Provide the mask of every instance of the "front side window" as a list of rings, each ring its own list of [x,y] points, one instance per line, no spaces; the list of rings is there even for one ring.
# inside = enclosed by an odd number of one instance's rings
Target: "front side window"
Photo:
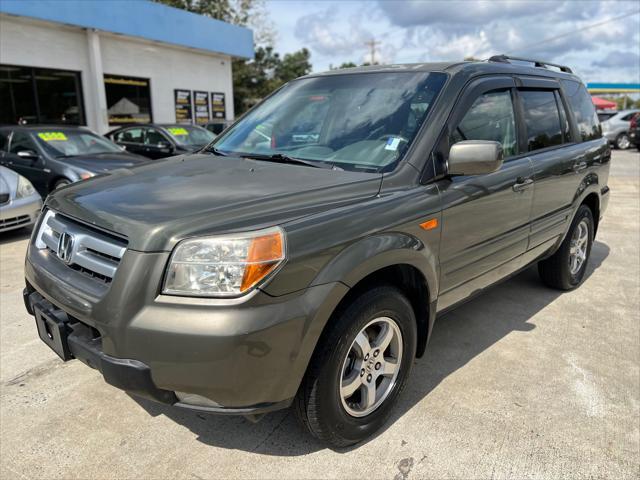
[[[476,99],[461,121],[451,134],[450,145],[465,140],[481,140],[496,141],[502,144],[505,159],[517,153],[517,141],[515,116],[511,94],[509,90],[502,90],[485,93]]]
[[[147,145],[158,145],[162,143],[166,143],[169,141],[164,136],[164,135],[157,130],[152,128],[148,128],[144,137],[144,143]]]
[[[89,154],[118,153],[122,151],[118,146],[107,139],[96,135],[87,131],[63,130],[58,131],[54,130],[42,130],[33,134],[36,140],[43,150],[55,157],[70,157]]]
[[[520,93],[524,114],[524,119],[526,126],[528,151],[533,151],[553,146],[562,144],[563,140],[561,124],[558,108],[554,92],[550,90],[522,90]]]
[[[599,120],[591,97],[584,86],[578,82],[570,80],[561,80],[566,97],[573,112],[579,133],[582,141],[587,141],[603,137]]]
[[[10,149],[10,153],[16,154],[22,151],[37,151],[36,146],[29,134],[22,132],[14,132],[14,133],[11,139]]]
[[[239,155],[270,156],[280,154],[350,170],[377,172],[392,170],[402,157],[423,123],[447,77],[444,73],[426,72],[385,72],[379,73],[345,74],[314,77],[294,81],[258,106],[215,142],[214,146],[218,151]]]

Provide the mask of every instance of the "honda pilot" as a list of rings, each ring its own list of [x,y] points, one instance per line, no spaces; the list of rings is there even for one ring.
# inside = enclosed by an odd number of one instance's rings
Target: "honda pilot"
[[[362,67],[309,75],[286,84],[251,110],[201,151],[124,169],[61,188],[48,197],[26,253],[24,301],[41,339],[65,361],[75,358],[100,371],[107,383],[139,396],[177,407],[212,413],[244,415],[255,419],[267,412],[291,407],[310,434],[333,446],[347,446],[368,438],[386,422],[409,377],[415,358],[424,355],[437,316],[501,280],[536,263],[543,283],[555,289],[572,290],[583,282],[598,225],[607,206],[610,152],[585,85],[566,66],[497,56],[488,61]]]

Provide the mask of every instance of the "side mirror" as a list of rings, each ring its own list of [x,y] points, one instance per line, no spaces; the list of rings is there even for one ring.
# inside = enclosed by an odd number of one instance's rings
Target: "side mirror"
[[[502,145],[498,142],[494,141],[474,140],[466,140],[454,144],[451,148],[449,153],[448,168],[449,175],[478,175],[491,173],[497,171],[501,166],[503,162],[503,152]]]
[[[27,159],[36,161],[39,157],[39,156],[35,151],[31,150],[22,150],[18,152],[17,151],[17,156]]]
[[[156,147],[164,151],[170,152],[173,151],[173,146],[170,142],[164,141],[159,141]]]

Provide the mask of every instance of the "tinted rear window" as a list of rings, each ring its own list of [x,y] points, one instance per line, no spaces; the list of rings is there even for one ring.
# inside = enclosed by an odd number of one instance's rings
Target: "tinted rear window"
[[[601,138],[602,134],[600,125],[592,99],[584,86],[577,82],[569,80],[561,80],[562,84],[570,106],[574,115],[579,133],[582,141],[586,141]]]
[[[562,144],[562,133],[560,117],[554,93],[553,91],[544,91],[526,90],[520,91],[524,112],[524,118],[527,130],[527,135],[528,151],[532,151]]]

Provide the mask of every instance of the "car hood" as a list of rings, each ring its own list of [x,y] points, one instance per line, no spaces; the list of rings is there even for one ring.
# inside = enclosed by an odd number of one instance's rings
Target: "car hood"
[[[255,229],[271,226],[320,211],[373,197],[379,192],[382,175],[378,174],[341,171],[231,157],[221,157],[208,154],[195,154],[169,158],[131,169],[121,169],[106,175],[60,189],[48,197],[47,206],[82,221],[127,237],[130,249],[142,251],[168,251],[180,240],[186,237]]]
[[[138,165],[149,162],[149,159],[138,155],[131,154],[127,152],[116,152],[112,153],[90,154],[55,159],[74,167],[89,171],[95,173],[101,173],[108,172],[115,169],[132,167]]]

